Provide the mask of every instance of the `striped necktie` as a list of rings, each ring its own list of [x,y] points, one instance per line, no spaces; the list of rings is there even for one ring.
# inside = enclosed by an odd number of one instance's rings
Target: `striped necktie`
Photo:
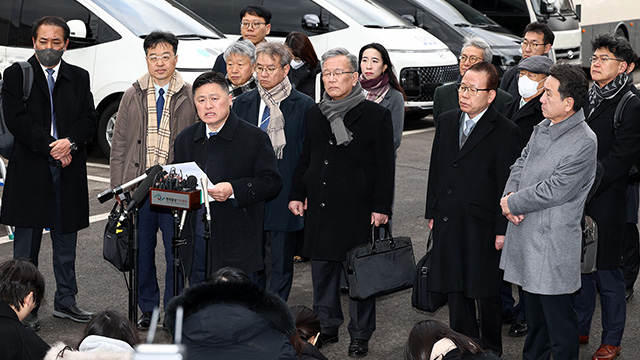
[[[54,109],[53,99],[52,95],[55,84],[55,81],[52,75],[56,71],[52,69],[45,69],[48,73],[47,80],[50,98],[51,121],[52,132],[52,136],[57,139],[58,137],[57,131],[56,116]]]

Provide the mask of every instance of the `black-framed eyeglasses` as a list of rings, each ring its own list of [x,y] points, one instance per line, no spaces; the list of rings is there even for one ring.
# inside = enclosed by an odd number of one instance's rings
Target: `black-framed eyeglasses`
[[[529,42],[528,40],[524,39],[523,38],[521,43],[523,48],[532,47],[530,48],[535,48],[539,46],[543,46],[547,44],[544,43],[540,44],[539,43]]]
[[[256,65],[254,68],[255,72],[259,74],[263,72],[266,72],[267,74],[272,75],[274,72],[283,67],[265,67],[260,65]]]
[[[251,26],[253,29],[257,29],[259,28],[263,25],[267,25],[266,24],[265,22],[261,22],[255,21],[257,22],[240,22],[240,24],[241,28],[245,29],[249,29]]]
[[[481,89],[469,87],[464,85],[460,85],[458,89],[458,92],[461,94],[465,93],[463,92],[468,92],[470,96],[474,96],[478,94],[479,91],[490,91],[494,89]]]

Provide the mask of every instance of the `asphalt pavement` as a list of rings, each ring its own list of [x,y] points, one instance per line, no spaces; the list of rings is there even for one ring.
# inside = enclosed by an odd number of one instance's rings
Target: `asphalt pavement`
[[[106,158],[96,150],[91,154],[88,166],[91,226],[79,232],[76,269],[79,288],[77,299],[79,306],[93,312],[111,309],[127,314],[128,296],[125,276],[102,259],[102,238],[107,214],[111,209],[113,202],[101,204],[96,200],[96,195],[109,187],[109,170]],[[424,254],[427,236],[427,224],[423,217],[430,152],[434,133],[431,120],[425,119],[407,119],[406,130],[398,153],[394,217],[394,235],[399,236],[410,236],[413,242],[416,261]],[[411,307],[411,289],[379,298],[377,302],[377,328],[371,339],[368,359],[402,359],[405,341],[412,326],[422,319],[437,319],[448,323],[448,307],[444,307],[434,314],[417,311]],[[52,255],[49,235],[44,235],[40,258],[40,270],[44,274],[47,285],[45,299],[39,312],[42,328],[37,334],[50,344],[61,341],[75,347],[84,332],[84,325],[52,317],[55,284],[52,272]],[[619,359],[640,359],[638,316],[640,309],[640,297],[631,300],[627,307],[627,323]],[[295,264],[294,280],[289,305],[312,305],[312,289],[309,263]],[[325,347],[321,351],[330,359],[347,359],[349,337],[345,323],[340,330],[340,342]],[[508,336],[509,325],[503,325],[504,359],[520,359],[525,338],[512,338]],[[599,305],[593,320],[593,330],[591,343],[580,347],[580,359],[589,359],[598,346],[601,328]],[[5,237],[0,237],[0,262],[12,258],[12,242]],[[163,246],[158,245],[157,252],[159,279],[164,279]],[[167,331],[158,328],[155,339],[155,343],[168,343],[172,341]],[[343,311],[348,319],[347,295],[343,299]]]

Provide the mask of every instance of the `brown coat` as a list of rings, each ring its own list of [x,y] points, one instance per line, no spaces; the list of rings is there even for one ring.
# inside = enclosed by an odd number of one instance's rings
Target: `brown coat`
[[[112,187],[122,184],[142,174],[147,169],[146,162],[147,98],[146,75],[143,80],[134,82],[132,86],[126,91],[120,103],[113,136],[110,158],[110,167],[111,171],[110,178]],[[175,139],[182,130],[197,121],[197,115],[192,96],[190,84],[184,82],[178,72],[177,85],[178,89],[171,99],[170,104],[170,114],[171,118],[170,125],[169,164],[173,159],[173,151]]]

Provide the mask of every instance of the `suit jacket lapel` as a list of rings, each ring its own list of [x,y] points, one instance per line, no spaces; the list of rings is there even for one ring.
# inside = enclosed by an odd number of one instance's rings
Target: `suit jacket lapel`
[[[260,103],[261,99],[259,93],[256,88],[247,97],[246,103],[247,109],[247,113],[249,118],[245,120],[254,125],[258,126],[260,121],[258,117],[260,113]]]
[[[494,119],[497,114],[497,112],[494,107],[489,107],[485,114],[482,117],[475,126],[472,131],[469,135],[465,143],[458,153],[456,160],[464,156],[470,152],[477,144],[493,130],[494,126]]]
[[[345,127],[349,128],[356,120],[360,118],[360,115],[362,111],[363,105],[364,107],[363,102],[362,102],[347,112],[344,119],[344,123]]]
[[[34,54],[28,61],[32,66],[34,73],[34,82],[46,96],[48,98],[49,94],[48,85],[46,80],[45,75],[40,64],[37,60]]]

